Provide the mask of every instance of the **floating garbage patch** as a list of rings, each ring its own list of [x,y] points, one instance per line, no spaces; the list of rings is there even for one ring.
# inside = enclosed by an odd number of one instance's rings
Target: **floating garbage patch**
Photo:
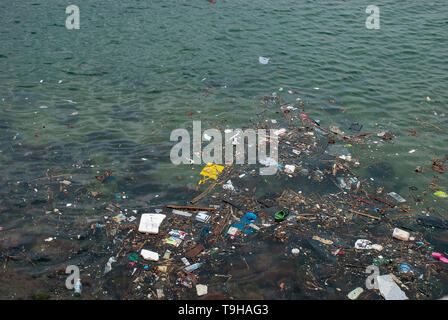
[[[350,136],[337,127],[326,128],[303,112],[301,103],[286,106],[276,94],[261,99],[262,103],[276,109],[277,119],[261,119],[254,129],[268,126],[279,134],[278,159],[263,157],[256,165],[204,164],[198,169],[196,190],[188,189],[192,196],[189,201],[180,201],[173,192],[170,199],[163,204],[128,207],[123,200],[133,196],[128,192],[114,193],[111,200],[100,199],[100,193],[80,185],[72,191],[75,195],[67,207],[87,208],[91,203],[101,201],[105,207],[96,210],[96,218],[87,218],[88,226],[75,237],[62,239],[58,236],[38,243],[39,254],[20,251],[9,244],[8,228],[0,227],[0,235],[7,246],[1,250],[4,271],[16,264],[13,258],[21,252],[30,269],[42,264],[45,273],[62,283],[67,275],[62,270],[69,264],[80,268],[80,284],[75,291],[81,299],[346,299],[354,300],[369,299],[402,300],[411,299],[438,299],[447,294],[447,246],[433,244],[431,235],[434,230],[442,232],[448,228],[448,222],[431,210],[423,214],[412,207],[413,199],[357,173],[363,161],[361,154],[355,157],[353,149],[393,138],[386,133],[361,133],[362,125],[354,122],[350,127],[356,134]],[[65,228],[79,230],[81,224],[72,219],[60,209],[45,210],[44,215],[59,216]],[[45,259],[45,251],[68,251],[67,258],[54,266]],[[93,178],[104,187],[117,182],[118,177],[109,171]],[[51,297],[64,298],[76,293],[68,288],[49,289]],[[61,192],[74,186],[66,176],[52,177],[60,186]],[[258,168],[274,166],[278,169],[274,176],[260,176]],[[446,201],[446,192],[434,184],[434,201]],[[445,171],[444,162],[433,162],[439,173]],[[261,57],[258,62],[266,65],[270,59]]]

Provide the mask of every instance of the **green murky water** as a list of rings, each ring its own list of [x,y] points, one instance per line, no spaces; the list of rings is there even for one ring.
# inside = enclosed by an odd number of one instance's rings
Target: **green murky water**
[[[360,157],[360,174],[377,179],[404,196],[409,195],[409,186],[416,186],[420,192],[427,189],[433,178],[433,173],[415,174],[415,166],[430,166],[432,158],[441,158],[447,153],[448,49],[448,7],[440,1],[383,1],[380,6],[380,30],[368,30],[365,26],[367,1],[349,2],[305,1],[219,1],[215,6],[204,0],[163,2],[145,1],[78,1],[81,29],[67,31],[65,24],[67,2],[34,0],[0,3],[0,226],[16,235],[3,240],[3,245],[34,247],[37,239],[55,234],[52,224],[64,218],[63,223],[77,221],[83,213],[100,214],[92,211],[96,204],[84,202],[73,209],[65,208],[63,218],[41,215],[51,207],[63,207],[72,202],[71,193],[92,181],[93,176],[112,169],[117,181],[103,191],[112,197],[116,194],[128,193],[132,205],[143,207],[158,197],[186,200],[192,197],[182,186],[193,186],[198,182],[200,166],[173,166],[169,160],[171,130],[179,128],[191,129],[193,120],[201,120],[203,129],[218,125],[230,128],[247,127],[249,120],[265,109],[260,104],[261,97],[280,91],[287,104],[302,99],[306,113],[326,127],[336,125],[346,132],[353,121],[363,125],[362,132],[392,131],[395,135],[394,141],[353,150],[353,154]],[[50,204],[45,198],[55,192],[39,182],[49,169],[54,174],[73,174],[76,188],[70,189],[66,199],[59,197]],[[425,195],[426,204],[414,207],[414,214],[430,206],[436,207],[436,215],[448,217],[445,203]],[[368,167],[379,163],[388,163],[387,173],[380,177],[379,171]],[[448,187],[447,174],[439,176],[438,185]],[[258,62],[258,56],[271,58],[266,66]],[[409,135],[408,129],[417,130],[418,136]]]

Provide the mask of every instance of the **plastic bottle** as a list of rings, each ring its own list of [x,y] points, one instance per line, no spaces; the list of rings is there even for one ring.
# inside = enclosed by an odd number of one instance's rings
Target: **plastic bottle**
[[[75,294],[80,295],[82,290],[82,286],[80,278],[78,278],[75,284],[74,289]]]
[[[187,272],[193,271],[199,268],[203,263],[202,262],[200,263],[196,263],[186,267],[184,270]]]
[[[394,192],[389,192],[388,195],[395,199],[397,201],[401,203],[406,202],[406,199],[405,199],[401,196],[398,194]]]

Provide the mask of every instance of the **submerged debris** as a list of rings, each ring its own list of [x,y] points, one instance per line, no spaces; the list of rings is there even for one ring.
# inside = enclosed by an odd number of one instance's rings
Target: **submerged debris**
[[[118,297],[128,299],[153,299],[234,298],[238,299],[257,298],[342,297],[354,300],[374,297],[388,299],[421,299],[433,297],[441,292],[437,276],[444,271],[446,258],[442,253],[434,255],[433,247],[416,227],[447,229],[447,221],[428,214],[430,210],[416,220],[409,205],[418,197],[407,197],[402,190],[409,187],[389,189],[374,179],[362,175],[362,158],[356,155],[356,148],[367,147],[379,138],[391,141],[393,134],[386,132],[349,135],[336,126],[327,129],[299,109],[304,104],[282,104],[282,98],[275,94],[262,98],[262,103],[276,109],[281,118],[258,122],[253,128],[275,129],[279,133],[278,158],[266,157],[256,165],[222,165],[211,163],[196,169],[197,186],[188,189],[189,201],[183,201],[175,198],[154,204],[146,198],[137,207],[127,208],[124,201],[129,196],[114,188],[112,170],[96,177],[97,190],[91,185],[78,187],[76,179],[64,177],[54,183],[64,197],[69,191],[76,195],[66,209],[85,208],[81,200],[102,202],[104,210],[87,219],[87,228],[72,237],[91,250],[80,258],[75,256],[85,248],[70,248],[86,275],[83,295],[93,298]],[[378,290],[362,289],[369,274],[365,271],[370,265],[378,268]],[[381,172],[385,177],[392,174],[385,162],[365,166],[368,173]],[[43,238],[41,251],[54,250],[62,239],[54,236]],[[64,218],[70,215],[53,208],[45,208],[44,217],[58,216]],[[19,255],[2,249],[4,268]],[[445,172],[445,160],[434,159],[432,168],[439,173]],[[438,198],[446,197],[435,178],[430,186]],[[257,169],[274,166],[277,170],[274,176],[262,176]],[[360,132],[362,125],[353,122],[349,129]],[[46,257],[36,254],[31,261],[45,261]],[[56,176],[46,175],[45,180],[53,181]],[[69,225],[78,227],[83,225],[77,221]],[[109,192],[112,204],[104,199]]]

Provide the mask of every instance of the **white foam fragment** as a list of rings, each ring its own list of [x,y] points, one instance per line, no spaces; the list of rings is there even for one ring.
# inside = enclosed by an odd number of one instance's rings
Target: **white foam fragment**
[[[155,252],[149,250],[143,249],[141,251],[141,256],[142,256],[144,260],[154,261],[158,261],[159,259],[159,254]]]
[[[166,215],[162,214],[151,214],[145,213],[147,214],[142,214],[138,231],[144,233],[157,234],[159,231],[159,227],[164,219],[165,219]]]
[[[200,296],[206,295],[208,293],[208,289],[207,285],[198,284],[197,286],[196,284],[197,295]]]
[[[259,59],[259,63],[262,64],[268,64],[270,59],[271,58],[268,58],[260,56]]]
[[[385,300],[408,300],[408,297],[406,295],[398,286],[394,281],[390,275],[384,275],[380,276],[377,276],[378,289]]]
[[[188,217],[192,216],[192,213],[178,210],[174,209],[173,209],[172,213],[174,214],[183,216]]]

